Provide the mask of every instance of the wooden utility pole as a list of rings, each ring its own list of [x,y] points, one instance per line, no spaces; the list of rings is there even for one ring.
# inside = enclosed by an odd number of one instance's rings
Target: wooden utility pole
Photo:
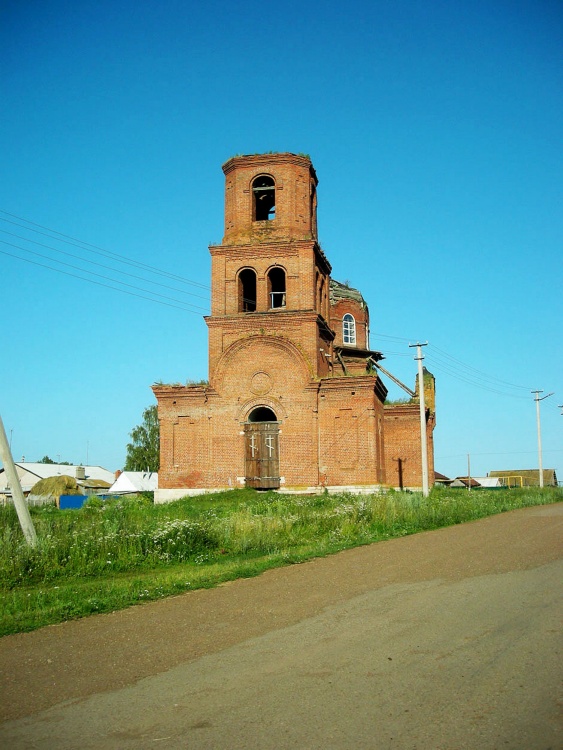
[[[34,547],[37,542],[37,537],[29,511],[23,495],[23,493],[12,456],[2,420],[0,416],[0,456],[11,488],[14,504],[22,530],[27,541],[30,546]]]

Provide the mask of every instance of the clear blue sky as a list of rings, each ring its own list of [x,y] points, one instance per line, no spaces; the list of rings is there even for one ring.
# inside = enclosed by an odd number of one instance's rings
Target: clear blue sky
[[[98,464],[112,470],[122,467],[129,433],[153,399],[150,383],[207,378],[207,329],[201,316],[208,310],[210,270],[208,243],[221,241],[223,230],[223,163],[234,154],[273,151],[310,153],[319,177],[319,234],[336,278],[360,289],[371,309],[371,347],[385,352],[387,367],[412,388],[417,367],[409,343],[428,340],[425,364],[437,377],[436,469],[450,476],[466,474],[468,452],[474,476],[499,468],[537,468],[536,416],[532,388],[556,394],[542,403],[543,463],[563,477],[562,294],[563,5],[557,0],[386,0],[335,2],[236,3],[231,1],[7,0],[0,5],[0,252],[3,321],[0,411],[17,460],[57,459]],[[391,397],[403,395],[390,383]]]

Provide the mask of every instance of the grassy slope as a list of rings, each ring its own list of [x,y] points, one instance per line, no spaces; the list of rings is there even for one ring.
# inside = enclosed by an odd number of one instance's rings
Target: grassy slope
[[[367,496],[340,495],[288,496],[242,489],[155,506],[144,498],[107,502],[92,501],[81,510],[58,511],[50,508],[31,509],[40,542],[34,550],[24,544],[13,508],[0,509],[2,544],[0,551],[0,635],[28,630],[97,612],[105,612],[197,588],[211,587],[223,581],[256,575],[269,568],[291,564],[351,547],[468,521],[516,508],[562,501],[563,490],[554,488],[492,491],[434,490],[426,500],[418,493],[395,493]]]

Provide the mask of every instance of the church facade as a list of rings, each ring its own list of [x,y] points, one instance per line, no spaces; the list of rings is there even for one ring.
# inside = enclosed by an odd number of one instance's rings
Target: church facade
[[[161,458],[156,502],[162,502],[200,491],[246,486],[262,489],[301,490],[312,488],[338,488],[421,487],[420,407],[417,398],[406,404],[385,405],[387,390],[376,368],[383,355],[369,347],[369,310],[360,292],[331,279],[331,267],[317,240],[317,176],[308,156],[279,153],[233,157],[222,166],[225,177],[225,230],[222,244],[209,247],[212,261],[211,315],[205,318],[209,333],[209,385],[153,385],[160,423]],[[428,374],[424,379],[430,484],[433,483],[434,378]]]

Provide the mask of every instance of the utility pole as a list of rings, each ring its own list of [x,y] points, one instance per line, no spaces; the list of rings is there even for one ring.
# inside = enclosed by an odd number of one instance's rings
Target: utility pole
[[[417,357],[414,359],[418,361],[418,376],[419,392],[420,414],[421,444],[422,474],[422,490],[425,497],[429,496],[428,467],[427,444],[426,416],[423,375],[423,359],[421,347],[426,346],[428,342],[421,344],[409,344],[410,348],[417,347]]]
[[[470,455],[468,452],[467,456],[468,474],[468,489],[470,492],[471,488],[471,478],[470,459]]]
[[[540,398],[539,394],[543,392],[543,390],[530,391],[535,394],[537,427],[538,443],[538,455],[539,477],[539,487],[543,489],[544,485],[542,459],[541,427],[540,424],[540,401],[544,400],[553,395],[553,392],[550,393]]]
[[[10,449],[2,420],[0,416],[0,456],[12,491],[12,495],[21,528],[28,543],[31,547],[35,546],[37,542],[36,534],[30,514],[24,498],[20,483]]]

